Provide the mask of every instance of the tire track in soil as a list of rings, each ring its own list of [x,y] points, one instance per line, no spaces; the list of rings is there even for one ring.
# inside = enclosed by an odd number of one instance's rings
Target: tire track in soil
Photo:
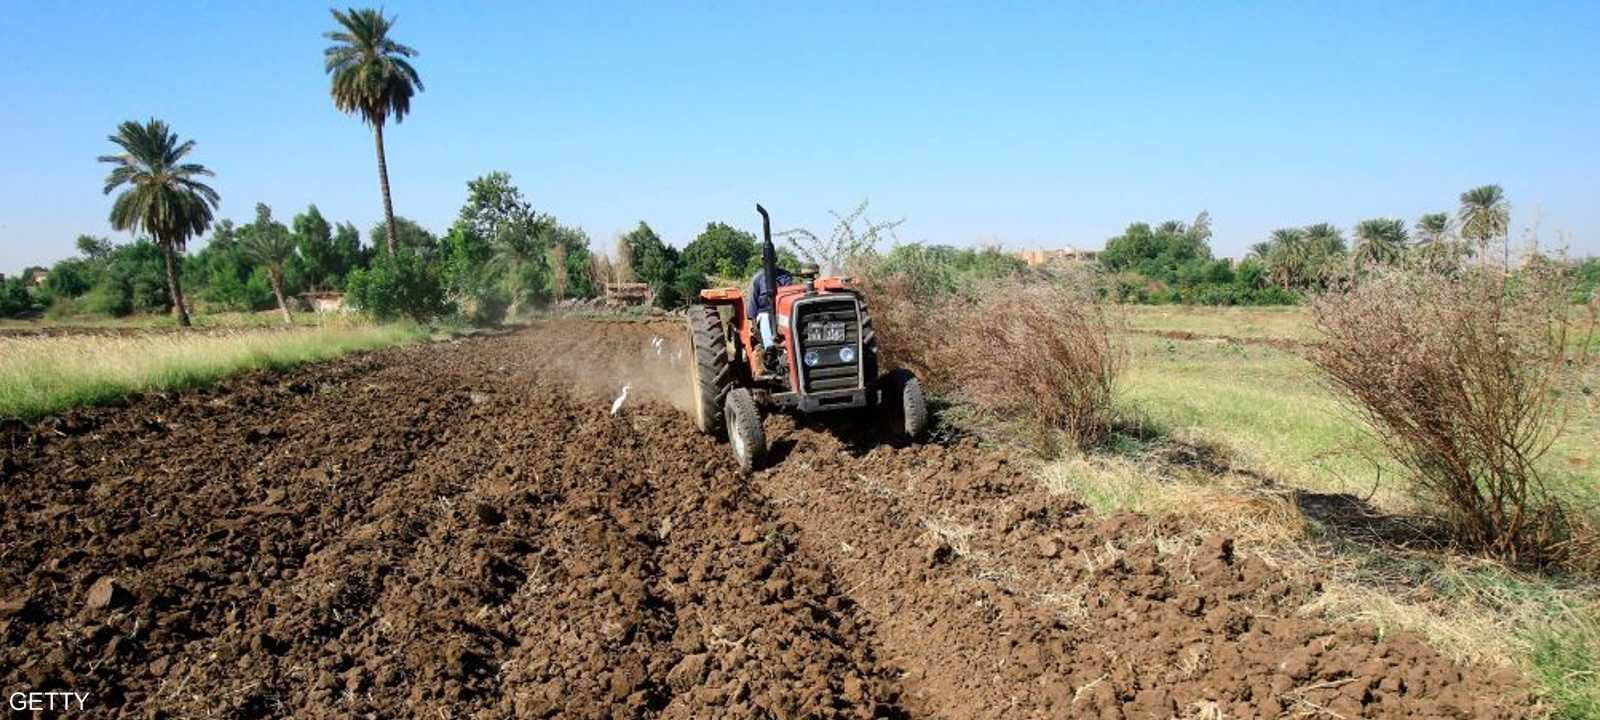
[[[1183,527],[1179,521],[1122,514],[1102,518],[1045,491],[1027,471],[1005,455],[963,443],[854,451],[855,439],[802,428],[785,419],[772,419],[767,431],[795,442],[782,464],[759,474],[756,481],[801,528],[807,547],[826,561],[877,626],[888,661],[907,670],[902,686],[910,706],[939,717],[1143,717],[1518,718],[1530,715],[1530,700],[1513,674],[1455,666],[1409,632],[1382,636],[1371,626],[1329,623],[1297,612],[1319,589],[1314,578],[1295,577],[1235,548],[1231,538]]]
[[[766,421],[769,442],[777,448],[778,464],[755,475],[755,483],[799,530],[801,549],[824,561],[876,627],[887,662],[903,669],[905,704],[917,714],[942,717],[1373,717],[1520,718],[1539,712],[1512,672],[1457,667],[1410,633],[1379,634],[1373,627],[1301,616],[1299,609],[1320,590],[1315,577],[1293,576],[1234,546],[1231,538],[1183,527],[1178,521],[1122,514],[1103,518],[1044,490],[1023,465],[1003,452],[981,449],[968,442],[899,448],[876,444],[860,422],[847,421],[828,427],[775,416]],[[669,330],[636,328],[637,335]],[[626,347],[625,337],[606,341]]]

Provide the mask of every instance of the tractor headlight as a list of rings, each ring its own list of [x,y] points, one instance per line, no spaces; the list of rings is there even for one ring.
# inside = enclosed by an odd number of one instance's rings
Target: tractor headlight
[[[854,348],[846,346],[840,349],[838,354],[841,362],[846,363],[850,363],[854,361],[856,356]]]
[[[819,352],[811,350],[806,352],[803,358],[804,364],[808,367],[813,367],[817,365],[820,360]]]

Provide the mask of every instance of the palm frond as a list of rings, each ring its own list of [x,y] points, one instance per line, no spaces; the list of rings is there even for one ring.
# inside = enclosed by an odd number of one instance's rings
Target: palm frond
[[[181,141],[165,122],[152,118],[142,124],[130,121],[120,124],[117,133],[107,139],[124,150],[124,154],[100,156],[97,161],[113,165],[105,180],[104,191],[107,195],[119,188],[125,188],[114,202],[109,219],[115,229],[151,234],[159,244],[182,248],[189,238],[203,233],[213,218],[212,210],[221,200],[215,189],[190,178],[214,175],[210,170],[197,163],[177,163],[195,147],[194,141]]]
[[[335,43],[324,50],[325,70],[331,76],[330,93],[336,108],[342,112],[359,114],[368,125],[381,126],[391,117],[398,123],[409,113],[411,96],[424,89],[420,74],[406,59],[419,55],[416,50],[388,37],[396,18],[384,16],[380,10],[350,8],[344,11],[334,9],[330,11],[335,21],[343,29],[324,33],[324,37]]]

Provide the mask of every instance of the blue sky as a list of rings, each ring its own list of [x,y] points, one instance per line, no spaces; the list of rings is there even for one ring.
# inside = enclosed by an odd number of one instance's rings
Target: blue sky
[[[399,39],[417,48],[426,87],[405,122],[386,133],[396,211],[440,232],[455,218],[468,179],[491,170],[507,170],[536,206],[586,230],[599,250],[642,218],[680,246],[712,219],[756,230],[755,201],[773,210],[776,226],[826,227],[828,212],[870,197],[875,218],[905,218],[901,239],[961,244],[999,241],[1008,247],[1099,246],[1131,221],[1213,215],[1216,253],[1235,256],[1275,227],[1330,221],[1347,228],[1362,218],[1453,209],[1460,190],[1490,181],[1506,187],[1517,232],[1537,221],[1546,242],[1562,233],[1578,253],[1600,253],[1600,3],[1107,3],[1101,4],[793,3],[480,4],[388,2]],[[370,228],[381,216],[371,131],[331,108],[321,62],[328,7],[315,3],[115,3],[2,1],[0,31],[0,130],[14,145],[0,156],[0,272],[65,256],[78,233],[112,234],[106,220],[111,200],[100,193],[107,134],[122,120],[159,116],[199,144],[192,158],[215,169],[223,216],[246,221],[259,200],[286,219],[313,202],[330,218]]]

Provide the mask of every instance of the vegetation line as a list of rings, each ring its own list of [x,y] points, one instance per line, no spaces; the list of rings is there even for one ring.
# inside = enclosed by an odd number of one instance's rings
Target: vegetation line
[[[235,374],[255,370],[288,368],[302,363],[326,360],[353,352],[419,341],[427,336],[427,327],[413,324],[335,326],[293,331],[258,330],[221,334],[164,333],[122,337],[88,336],[21,338],[0,340],[0,416],[29,422],[77,406],[110,403],[133,393],[186,389],[205,385]]]

